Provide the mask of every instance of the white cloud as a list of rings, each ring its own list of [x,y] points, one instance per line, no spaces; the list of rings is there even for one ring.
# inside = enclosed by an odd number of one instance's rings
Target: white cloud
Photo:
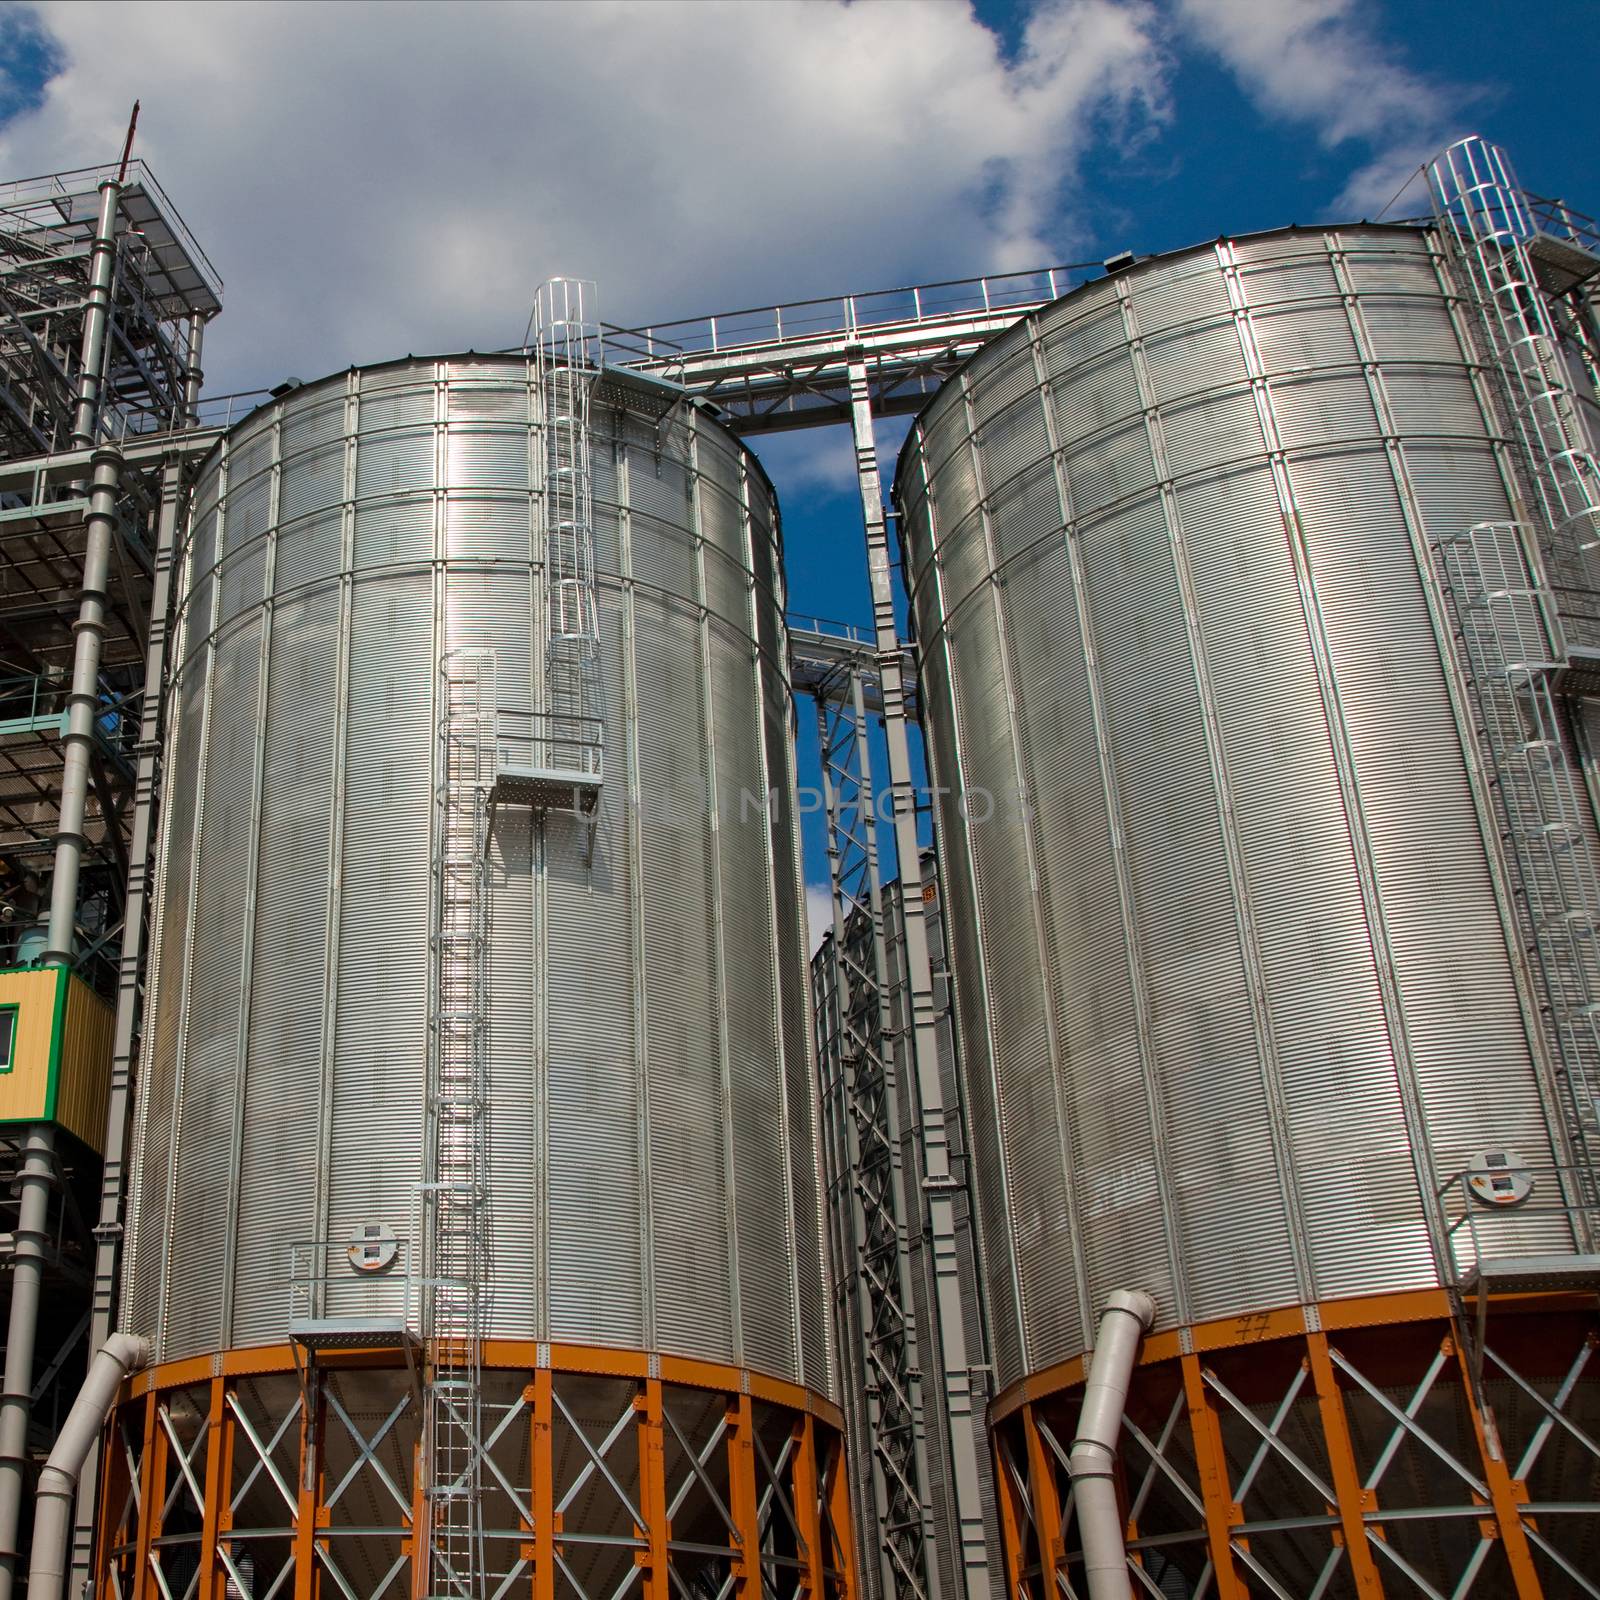
[[[1309,125],[1326,146],[1359,140],[1374,150],[1373,158],[1353,174],[1335,205],[1346,214],[1377,215],[1416,168],[1444,142],[1461,93],[1408,69],[1367,25],[1371,7],[1362,0],[1176,0],[1177,14],[1192,35],[1221,58],[1264,112],[1273,117]]]
[[[0,128],[0,172],[20,175],[109,160],[119,150],[132,94],[143,93],[139,147],[227,279],[229,304],[206,353],[214,389],[272,382],[416,350],[503,346],[520,340],[534,284],[558,272],[598,278],[606,317],[625,322],[860,286],[1038,264],[1083,235],[1059,204],[1080,153],[1101,129],[1128,140],[1162,116],[1166,64],[1149,0],[1044,0],[1012,61],[966,6],[664,0],[649,4],[52,4],[35,7],[65,62],[37,107]]]
[[[833,926],[833,897],[830,885],[807,882],[805,886],[806,908],[809,932],[809,951],[814,955]]]

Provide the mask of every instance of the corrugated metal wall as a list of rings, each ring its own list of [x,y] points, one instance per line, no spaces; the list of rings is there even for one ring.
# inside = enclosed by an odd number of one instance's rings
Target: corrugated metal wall
[[[460,648],[493,648],[501,709],[536,710],[543,671],[539,395],[521,358],[467,358],[355,371],[297,391],[239,426],[200,478],[187,539],[165,787],[157,933],[138,1121],[125,1315],[167,1357],[285,1337],[292,1240],[339,1240],[369,1222],[408,1232],[423,1165],[432,899],[429,864],[442,658]],[[491,1168],[495,1336],[601,1342],[739,1362],[825,1390],[830,1386],[814,1148],[777,521],[769,484],[741,447],[699,412],[611,379],[596,398],[593,458],[607,772],[592,855],[577,817],[502,811],[492,838]]]
[[[1000,1383],[1083,1350],[1106,1292],[1140,1285],[1157,1294],[1163,1326],[1437,1282],[1422,1194],[1488,1145],[1554,1159],[1463,744],[1429,543],[1514,512],[1509,483],[1428,234],[1407,228],[1269,234],[1161,258],[1089,285],[995,340],[927,407],[907,443],[897,476],[940,821],[945,890],[990,1316]]]

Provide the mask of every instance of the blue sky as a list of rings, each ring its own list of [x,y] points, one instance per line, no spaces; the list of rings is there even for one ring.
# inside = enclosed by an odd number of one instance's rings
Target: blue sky
[[[1471,130],[1507,145],[1527,186],[1600,213],[1600,113],[1592,85],[1600,47],[1600,0],[1548,0],[1537,8],[1478,0],[917,0],[715,1],[537,5],[48,3],[0,7],[0,176],[18,177],[115,158],[132,99],[142,99],[139,147],[212,256],[229,289],[206,353],[212,392],[253,387],[410,351],[502,347],[520,338],[534,284],[561,271],[599,279],[606,317],[629,322],[1069,260],[1180,248],[1224,233],[1376,214],[1426,153]],[[757,444],[784,500],[794,606],[850,621],[865,619],[848,439],[834,431]],[[824,876],[815,827],[808,838],[808,876]],[[1421,209],[1416,187],[1389,215]]]

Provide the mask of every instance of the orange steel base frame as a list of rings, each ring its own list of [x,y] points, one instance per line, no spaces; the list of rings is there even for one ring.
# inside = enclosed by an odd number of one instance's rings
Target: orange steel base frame
[[[1600,1313],[1595,1295],[1523,1295],[1491,1299],[1480,1344],[1475,1309],[1454,1319],[1448,1295],[1437,1290],[1263,1313],[1147,1338],[1133,1380],[1118,1458],[1133,1593],[1169,1600],[1331,1600],[1426,1596],[1434,1600],[1551,1600],[1600,1595]],[[1080,1358],[1026,1379],[997,1398],[991,1410],[1009,1600],[1055,1600],[1081,1593],[1082,1577],[1066,1464],[1081,1399],[1084,1363]]]
[[[733,1600],[856,1600],[847,1470],[836,1408],[804,1389],[735,1368],[627,1351],[490,1342],[484,1346],[482,1441],[473,1491],[481,1500],[487,1582],[475,1600],[659,1600],[723,1596]],[[322,1353],[313,1363],[283,1345],[167,1364],[133,1377],[110,1423],[103,1456],[93,1587],[99,1600],[419,1600],[428,1591],[419,1368],[393,1350]]]

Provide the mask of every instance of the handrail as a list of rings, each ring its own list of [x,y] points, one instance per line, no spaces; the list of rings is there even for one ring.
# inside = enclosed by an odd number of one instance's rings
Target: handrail
[[[790,345],[840,328],[847,333],[866,327],[929,322],[962,313],[985,314],[1058,298],[1074,285],[1074,275],[1099,268],[1099,263],[1079,262],[1022,271],[808,299],[667,321],[629,328],[606,325],[608,341],[637,360],[654,360],[754,344]]]
[[[1534,1219],[1564,1219],[1571,1227],[1573,1253],[1581,1252],[1583,1235],[1600,1225],[1600,1201],[1568,1200],[1567,1195],[1575,1190],[1581,1192],[1594,1178],[1587,1168],[1567,1164],[1524,1162],[1520,1160],[1496,1167],[1467,1167],[1452,1173],[1434,1192],[1445,1222],[1444,1237],[1451,1257],[1449,1264],[1457,1279],[1485,1256],[1482,1233],[1494,1223],[1504,1227]],[[1537,1182],[1529,1197],[1495,1207],[1475,1198],[1468,1185],[1477,1177],[1502,1177],[1521,1174],[1534,1181],[1541,1175],[1555,1180],[1557,1200],[1544,1202],[1537,1198]],[[1464,1266],[1457,1247],[1464,1227],[1473,1259]],[[1460,1214],[1453,1221],[1449,1220],[1452,1190],[1459,1196]]]
[[[495,766],[497,773],[511,769],[538,769],[572,774],[577,777],[596,777],[603,771],[604,719],[576,714],[525,711],[496,708]]]
[[[876,646],[876,634],[870,627],[821,618],[804,616],[790,612],[785,615],[785,624],[790,633],[807,633],[838,638],[857,645]]]
[[[328,1289],[335,1283],[373,1290],[398,1285],[398,1313],[409,1327],[414,1321],[413,1301],[423,1284],[415,1272],[413,1241],[406,1235],[393,1235],[391,1242],[396,1246],[393,1266],[363,1275],[347,1265],[349,1253],[355,1242],[350,1236],[290,1240],[289,1319],[321,1319],[327,1315]],[[334,1262],[345,1261],[347,1271],[339,1272]],[[394,1299],[392,1287],[389,1295],[378,1298]]]
[[[67,200],[76,195],[92,193],[101,182],[119,177],[120,162],[113,162],[0,183],[0,212],[45,202]],[[152,198],[177,240],[214,296],[220,301],[223,289],[221,276],[146,163],[140,158],[129,162],[124,184],[141,188]]]

